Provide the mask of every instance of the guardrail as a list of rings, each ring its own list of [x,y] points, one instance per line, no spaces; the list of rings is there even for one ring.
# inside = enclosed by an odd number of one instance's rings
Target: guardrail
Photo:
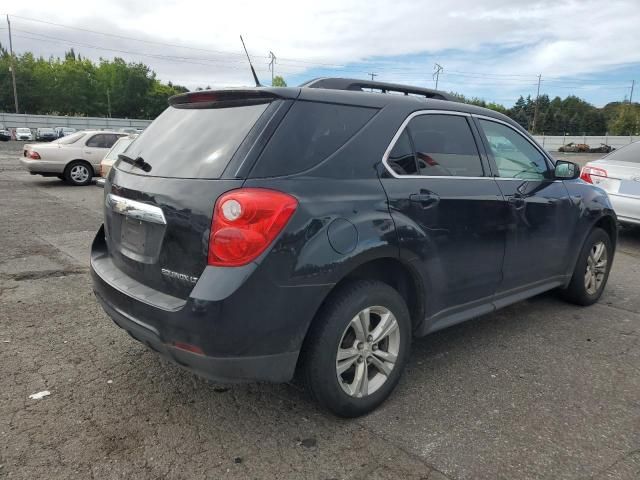
[[[26,127],[32,129],[42,128],[69,127],[79,130],[88,129],[109,129],[132,128],[145,128],[153,121],[144,119],[109,118],[97,117],[63,116],[45,115],[38,115],[7,113],[0,112],[0,124],[9,129],[14,129],[20,127]]]
[[[608,135],[598,136],[573,135],[555,136],[535,135],[534,137],[538,143],[544,147],[548,151],[557,151],[562,146],[572,142],[575,144],[587,144],[592,148],[600,146],[602,144],[609,145],[617,149],[636,141],[640,141],[640,136],[612,136]]]

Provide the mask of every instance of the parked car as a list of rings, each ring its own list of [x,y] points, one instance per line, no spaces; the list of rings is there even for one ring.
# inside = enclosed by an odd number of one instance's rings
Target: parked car
[[[81,131],[48,143],[28,144],[24,146],[21,162],[32,175],[57,176],[70,184],[79,186],[88,185],[93,177],[99,174],[100,162],[113,145],[123,134],[118,132],[98,131]]]
[[[615,148],[609,145],[602,143],[597,147],[589,148],[589,153],[609,153],[616,149]]]
[[[135,139],[139,135],[135,134],[119,138],[102,160],[100,163],[100,174],[101,178],[97,182],[98,186],[104,186],[104,179],[107,177],[112,166],[118,159],[118,155],[124,152]]]
[[[575,163],[553,160],[518,123],[497,112],[452,101],[446,93],[400,85],[344,79],[321,79],[301,88],[268,88],[195,92],[172,97],[170,105],[130,147],[111,170],[104,188],[105,218],[91,248],[91,269],[95,294],[109,316],[132,336],[178,364],[214,381],[289,381],[296,371],[315,399],[335,414],[350,417],[370,412],[392,393],[406,364],[413,339],[555,288],[574,304],[589,305],[599,300],[608,278],[617,240],[616,217],[605,191],[579,180],[580,170]],[[367,89],[404,93],[400,95],[366,93]]]
[[[38,128],[36,131],[36,140],[39,141],[52,141],[56,139],[57,137],[56,132],[51,128]]]
[[[582,169],[581,178],[587,182],[604,189],[607,193],[620,222],[630,224],[640,224],[640,140],[616,150],[599,160],[587,163]]]
[[[7,141],[11,139],[11,135],[10,131],[6,129],[3,125],[0,125],[0,141]]]
[[[557,151],[564,153],[580,153],[589,152],[590,148],[588,144],[576,144],[571,142],[567,144],[560,147]]]
[[[76,128],[66,127],[56,127],[54,130],[56,134],[56,137],[59,138],[69,135],[76,132]]]
[[[139,129],[132,127],[124,127],[119,129],[118,130],[118,131],[123,133],[130,134],[135,134],[140,133]]]
[[[16,140],[23,141],[31,141],[33,140],[33,136],[31,130],[28,128],[20,127],[15,129],[15,136]]]

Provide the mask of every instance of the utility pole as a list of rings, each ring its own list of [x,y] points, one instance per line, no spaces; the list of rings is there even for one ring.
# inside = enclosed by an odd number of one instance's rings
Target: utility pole
[[[274,76],[274,72],[276,60],[276,58],[275,54],[271,51],[269,53],[270,58],[269,67],[271,71],[272,86],[273,86]]]
[[[6,15],[6,18],[8,26],[9,41],[11,62],[10,69],[12,77],[14,98],[15,108],[16,113],[19,113],[19,108],[17,92],[15,73],[15,67],[13,51],[12,46],[12,41],[11,26],[9,18],[9,15]]]
[[[378,74],[374,73],[369,73],[369,74],[371,77],[371,81],[374,81],[374,77],[378,76]]]
[[[635,80],[632,80],[630,95],[629,101],[630,105],[632,103],[634,88],[635,84]]]
[[[538,113],[538,108],[540,91],[541,79],[541,74],[539,74],[538,77],[537,91],[536,98],[536,102],[534,108],[534,115],[532,127],[532,133],[536,133],[536,125]]]
[[[443,67],[437,63],[435,63],[434,66],[434,72],[432,78],[436,79],[435,80],[435,89],[439,88],[438,87],[439,75],[443,70]]]
[[[110,92],[109,88],[107,88],[106,93],[107,93],[108,111],[108,118],[111,118],[111,109],[110,96]]]

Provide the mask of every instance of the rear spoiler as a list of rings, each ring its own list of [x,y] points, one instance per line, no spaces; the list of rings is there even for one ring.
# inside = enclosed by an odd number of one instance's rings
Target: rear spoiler
[[[261,88],[253,88],[251,89],[237,89],[217,90],[197,91],[176,95],[169,98],[169,105],[178,108],[223,108],[237,106],[253,105],[271,102],[277,99],[288,98],[296,98],[300,89],[272,88],[263,89]]]

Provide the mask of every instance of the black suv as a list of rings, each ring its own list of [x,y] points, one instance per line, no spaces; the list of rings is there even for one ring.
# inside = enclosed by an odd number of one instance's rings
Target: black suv
[[[390,84],[342,79],[319,79],[298,88],[264,88],[193,92],[171,98],[169,108],[131,144],[112,169],[105,184],[105,220],[92,245],[91,264],[95,294],[110,317],[132,336],[178,364],[214,381],[290,381],[296,372],[318,402],[340,416],[357,416],[373,410],[392,392],[407,361],[412,339],[478,316],[551,289],[559,288],[567,299],[582,306],[596,302],[604,289],[613,259],[617,235],[616,218],[605,191],[580,180],[577,164],[553,160],[517,123],[496,112],[453,101],[441,92]]]

